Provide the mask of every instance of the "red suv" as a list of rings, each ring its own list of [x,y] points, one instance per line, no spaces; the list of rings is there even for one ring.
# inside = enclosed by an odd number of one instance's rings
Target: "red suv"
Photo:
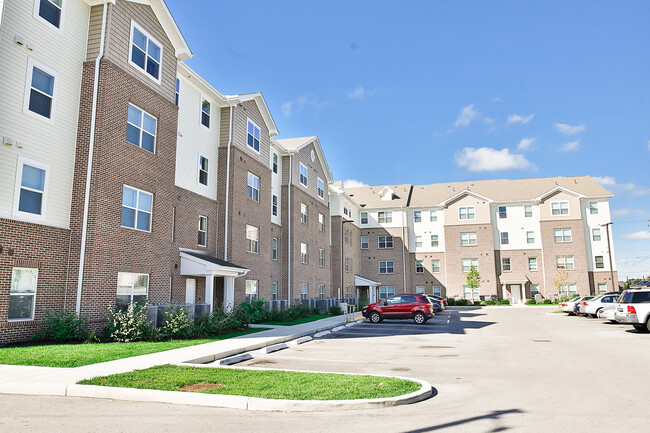
[[[362,311],[363,316],[367,318],[373,323],[378,323],[386,319],[412,319],[417,324],[424,324],[426,321],[434,316],[433,306],[429,298],[423,295],[403,294],[393,296],[382,301],[365,306]]]

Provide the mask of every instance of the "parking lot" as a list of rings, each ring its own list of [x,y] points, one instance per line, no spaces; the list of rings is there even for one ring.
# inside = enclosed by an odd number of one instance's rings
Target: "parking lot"
[[[4,427],[20,426],[34,430],[47,426],[50,431],[87,431],[79,423],[85,422],[96,431],[134,431],[145,422],[148,430],[177,431],[181,426],[185,430],[255,431],[300,432],[306,431],[367,430],[416,433],[433,431],[472,432],[552,432],[564,430],[574,432],[646,432],[650,427],[650,409],[646,406],[650,383],[647,371],[650,358],[650,335],[637,333],[627,326],[605,323],[600,320],[554,314],[551,307],[488,307],[441,312],[423,326],[404,320],[371,324],[367,322],[298,346],[255,358],[242,364],[251,367],[396,375],[427,380],[435,388],[434,397],[416,404],[385,409],[314,413],[266,413],[170,405],[46,397],[0,396],[4,410],[0,423]]]

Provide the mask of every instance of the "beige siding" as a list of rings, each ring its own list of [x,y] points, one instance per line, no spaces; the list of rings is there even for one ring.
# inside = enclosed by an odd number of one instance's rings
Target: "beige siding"
[[[581,219],[581,215],[580,202],[579,198],[571,194],[569,194],[563,191],[560,191],[547,197],[542,201],[540,203],[540,208],[541,220],[544,221],[552,220]],[[569,215],[552,215],[551,204],[553,202],[557,202],[560,201],[567,201],[569,204]]]
[[[233,137],[233,145],[238,147],[255,160],[268,167],[270,156],[270,139],[268,130],[255,101],[246,101],[234,109],[234,114],[233,129],[232,133]],[[247,134],[248,118],[260,128],[260,147],[258,153],[247,144]]]
[[[481,199],[469,194],[467,194],[452,202],[444,211],[444,220],[447,225],[467,224],[469,225],[490,223],[490,204],[485,200]],[[475,206],[475,220],[469,220],[466,219],[462,220],[459,219],[459,207],[464,207],[467,206]]]

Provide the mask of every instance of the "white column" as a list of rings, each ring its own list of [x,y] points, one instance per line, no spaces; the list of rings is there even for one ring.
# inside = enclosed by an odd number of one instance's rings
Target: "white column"
[[[234,307],[234,283],[235,277],[224,277],[224,310],[230,312]]]
[[[526,300],[525,293],[525,283],[523,283],[520,285],[521,289],[521,303],[524,304],[525,304]]]
[[[213,305],[214,283],[214,276],[212,275],[206,275],[205,280],[205,301],[209,306],[209,310],[211,314],[213,310]]]

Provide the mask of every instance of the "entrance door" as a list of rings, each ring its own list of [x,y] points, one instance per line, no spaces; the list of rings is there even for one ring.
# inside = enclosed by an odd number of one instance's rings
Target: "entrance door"
[[[512,285],[510,286],[511,290],[512,300],[513,305],[521,303],[521,285]]]
[[[196,279],[191,278],[187,278],[186,281],[186,292],[185,303],[191,304],[195,304],[196,294]]]

